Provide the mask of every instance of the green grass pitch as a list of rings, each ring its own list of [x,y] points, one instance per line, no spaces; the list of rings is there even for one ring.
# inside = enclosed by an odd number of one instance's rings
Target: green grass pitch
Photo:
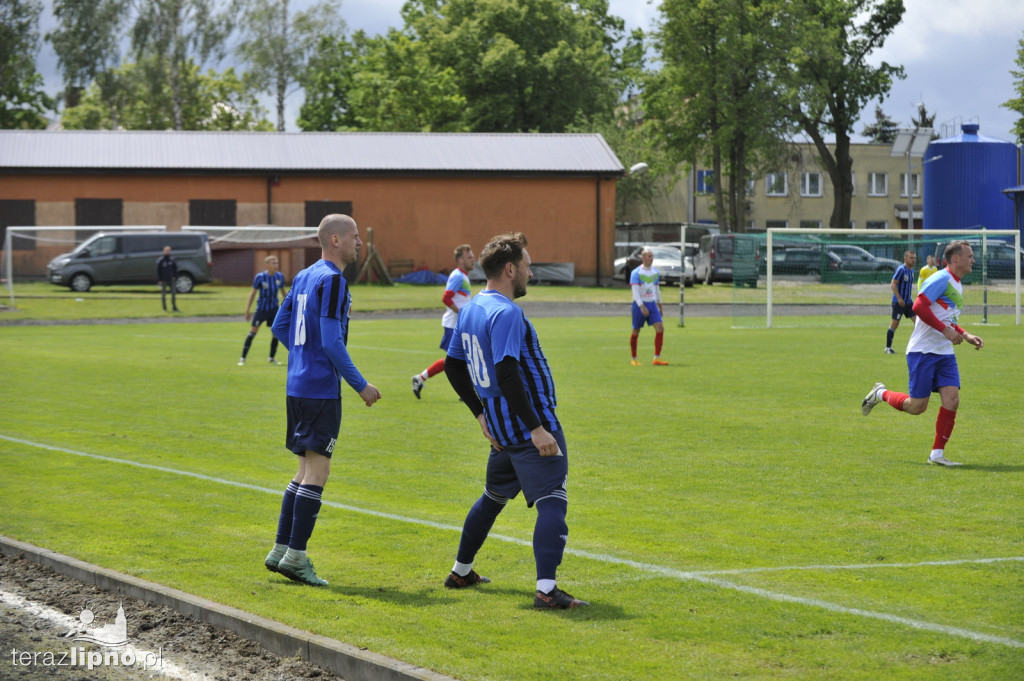
[[[135,324],[0,328],[0,533],[202,596],[466,680],[631,679],[1007,680],[1024,678],[1024,477],[1021,387],[1024,383],[1024,333],[1007,317],[994,326],[966,326],[987,340],[984,350],[957,350],[965,387],[948,457],[967,463],[961,470],[927,466],[938,399],[923,417],[909,417],[881,404],[865,419],[859,402],[875,380],[905,391],[906,367],[902,355],[882,355],[886,319],[871,319],[854,328],[733,329],[730,319],[688,319],[685,329],[668,322],[664,353],[671,367],[629,366],[627,316],[612,318],[538,318],[533,320],[553,368],[570,457],[569,551],[560,570],[560,585],[594,605],[576,612],[540,613],[530,609],[535,576],[530,541],[535,514],[518,498],[501,515],[476,564],[494,583],[466,592],[447,592],[440,584],[451,567],[464,514],[481,492],[486,450],[476,423],[441,377],[429,381],[419,402],[410,394],[409,377],[440,356],[438,320],[352,320],[350,350],[364,375],[383,390],[383,401],[368,410],[346,386],[341,438],[309,551],[329,589],[303,588],[264,570],[261,562],[273,539],[280,498],[296,464],[283,447],[285,369],[266,365],[267,328],[255,339],[247,367],[235,367],[247,326],[243,323]],[[653,332],[640,337],[641,357],[650,360]],[[910,326],[903,325],[895,344],[905,344]]]

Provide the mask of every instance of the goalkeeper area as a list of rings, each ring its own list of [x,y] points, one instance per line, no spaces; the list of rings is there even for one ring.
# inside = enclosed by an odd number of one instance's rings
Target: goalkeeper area
[[[756,236],[761,246],[741,259],[737,252],[733,270],[758,275],[734,278],[731,295],[734,326],[758,328],[781,326],[862,326],[890,316],[892,295],[891,282],[907,251],[915,253],[913,294],[917,295],[917,280],[930,255],[935,258],[935,267],[942,270],[944,249],[951,241],[964,240],[971,245],[976,260],[972,273],[964,278],[964,309],[961,323],[992,324],[991,317],[1011,315],[1016,325],[1021,325],[1021,270],[1024,257],[1020,244],[1020,233],[1015,230],[920,230],[772,229]]]

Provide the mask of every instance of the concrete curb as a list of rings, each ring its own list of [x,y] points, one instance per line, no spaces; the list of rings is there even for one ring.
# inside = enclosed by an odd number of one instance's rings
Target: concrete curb
[[[93,565],[37,546],[0,536],[0,553],[9,556],[20,556],[68,577],[157,605],[165,606],[194,617],[203,622],[230,630],[261,645],[270,652],[283,657],[295,657],[314,663],[350,681],[457,681],[450,677],[331,639],[313,634],[178,590]]]

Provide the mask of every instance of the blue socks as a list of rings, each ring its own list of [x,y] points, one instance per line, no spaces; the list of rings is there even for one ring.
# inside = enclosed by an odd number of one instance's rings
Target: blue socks
[[[568,529],[565,519],[567,511],[567,500],[558,497],[550,496],[539,500],[536,504],[538,515],[534,530],[533,543],[538,580],[555,580],[557,569],[561,562],[566,544]]]
[[[289,548],[299,551],[305,551],[308,540],[312,533],[321,505],[321,498],[323,487],[311,485],[298,485],[294,495],[294,502],[291,521],[290,536],[287,542]]]
[[[508,500],[501,497],[500,501],[488,495],[485,491],[469,511],[464,524],[457,555],[457,562],[471,565],[474,561],[476,554],[483,544],[498,515],[504,508]]]
[[[295,494],[299,490],[299,485],[293,479],[286,488],[283,498],[275,543],[281,545],[287,546],[290,540],[292,523]]]

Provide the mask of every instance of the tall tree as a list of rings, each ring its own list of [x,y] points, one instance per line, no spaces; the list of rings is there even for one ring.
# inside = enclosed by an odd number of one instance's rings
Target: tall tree
[[[715,179],[713,185],[715,211],[722,228],[745,231],[747,178],[750,171],[780,156],[784,134],[779,122],[786,117],[780,111],[775,73],[784,68],[786,37],[779,16],[783,4],[772,0],[665,0],[661,6],[662,20],[654,40],[663,67],[645,83],[645,106],[653,124],[661,130],[660,138],[678,163],[710,163]]]
[[[346,29],[339,12],[340,0],[329,0],[312,6],[306,10],[293,13],[290,9],[290,0],[249,0],[241,19],[242,42],[237,52],[250,67],[250,74],[261,91],[271,91],[275,95],[277,115],[277,130],[285,130],[285,101],[298,87],[305,68],[320,39],[340,38]]]
[[[0,128],[44,128],[47,124],[45,113],[53,109],[54,101],[43,92],[43,77],[36,71],[35,58],[39,49],[38,22],[42,7],[38,0],[0,0]]]
[[[868,137],[872,143],[881,144],[891,144],[895,141],[897,134],[898,124],[883,111],[881,105],[876,105],[875,110],[875,119],[874,123],[864,126],[860,134],[865,137]]]
[[[895,77],[903,78],[903,68],[883,62],[876,66],[868,62],[869,55],[883,46],[886,39],[900,22],[904,12],[903,0],[793,0],[787,5],[791,10],[789,29],[796,40],[789,55],[793,68],[783,72],[788,81],[787,101],[790,115],[813,142],[823,166],[831,180],[835,195],[830,227],[849,228],[853,188],[850,138],[853,127],[867,102],[887,94]],[[833,149],[825,139],[830,136],[835,138]]]
[[[224,8],[222,0],[135,0],[137,4],[137,17],[132,28],[132,44],[137,62],[147,64],[147,75],[154,79],[154,88],[161,79],[169,85],[172,97],[170,102],[174,129],[184,129],[185,82],[181,79],[188,73],[187,65],[191,62],[203,67],[210,59],[219,61],[227,50],[227,39],[233,29],[233,16],[230,8]]]
[[[74,106],[77,102],[77,94],[94,80],[100,73],[117,64],[120,58],[118,45],[129,0],[54,0],[53,11],[59,26],[46,35],[58,58],[58,62],[65,86],[64,106]]]
[[[1024,144],[1024,36],[1018,41],[1018,49],[1015,63],[1019,70],[1010,69],[1010,73],[1014,78],[1014,91],[1016,95],[999,106],[1021,115],[1014,123],[1013,130],[1017,144]]]

